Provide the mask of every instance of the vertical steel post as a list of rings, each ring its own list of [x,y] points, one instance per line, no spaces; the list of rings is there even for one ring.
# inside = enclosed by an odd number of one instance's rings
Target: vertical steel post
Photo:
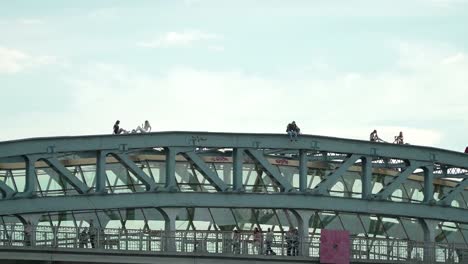
[[[234,148],[233,153],[233,190],[239,192],[243,191],[243,170],[244,150],[241,148]]]
[[[361,158],[362,163],[362,176],[361,180],[362,184],[362,198],[365,199],[369,199],[372,193],[371,184],[372,186],[372,157],[368,156]]]
[[[165,147],[166,155],[166,172],[165,183],[165,187],[167,191],[175,191],[177,187],[176,184],[175,170],[176,162],[177,148],[167,147],[166,149]]]
[[[95,174],[96,179],[96,183],[95,192],[98,193],[105,193],[106,191],[106,178],[107,180],[106,171],[106,157],[108,153],[105,151],[98,151],[97,153],[96,168],[96,176]]]
[[[306,192],[307,188],[307,174],[308,170],[307,161],[307,153],[305,150],[301,149],[302,150],[299,150],[300,157],[299,168],[299,186],[300,192]]]

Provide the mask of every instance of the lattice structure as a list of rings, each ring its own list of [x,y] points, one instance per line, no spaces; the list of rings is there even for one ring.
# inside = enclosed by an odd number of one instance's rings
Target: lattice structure
[[[0,219],[4,225],[30,222],[35,225],[85,227],[93,220],[95,225],[104,228],[111,228],[177,231],[182,230],[249,231],[256,227],[286,232],[292,227],[297,228],[302,237],[317,236],[322,229],[349,230],[352,236],[466,244],[468,240],[468,179],[468,155],[435,148],[372,142],[302,135],[297,142],[290,142],[286,135],[183,132],[161,132],[161,133],[28,139],[0,143]]]

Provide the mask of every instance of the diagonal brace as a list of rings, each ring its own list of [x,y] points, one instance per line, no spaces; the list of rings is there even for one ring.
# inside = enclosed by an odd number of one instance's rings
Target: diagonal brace
[[[218,191],[225,192],[228,188],[228,186],[217,176],[199,156],[192,151],[188,151],[188,152],[181,153],[185,158],[191,161],[192,161],[195,166],[200,172],[216,189]]]
[[[417,168],[421,166],[420,162],[416,162],[412,161],[410,165],[402,172],[394,178],[394,180],[382,188],[375,196],[378,199],[386,200],[403,182],[407,180],[407,179]]]
[[[45,159],[44,160],[49,166],[62,177],[63,177],[65,181],[71,185],[74,189],[76,189],[78,193],[83,194],[88,192],[90,188],[71,173],[57,158],[53,157]]]
[[[14,190],[6,184],[4,182],[0,181],[0,191],[3,195],[4,199],[6,199],[10,198],[16,193],[15,190]]]
[[[142,182],[145,186],[147,191],[155,191],[156,189],[156,183],[141,169],[131,160],[130,159],[127,155],[118,153],[114,153],[110,154],[112,155],[130,171],[134,174],[136,178]]]
[[[293,190],[293,186],[282,176],[280,174],[270,163],[263,155],[260,151],[252,149],[246,149],[246,153],[252,158],[256,160],[264,169],[265,173],[277,184],[280,186],[283,192],[289,192]]]
[[[443,195],[442,199],[437,202],[437,204],[442,205],[449,205],[455,198],[460,192],[464,191],[465,187],[467,187],[468,185],[468,178],[466,178],[460,182],[444,196]]]
[[[329,175],[314,188],[313,193],[317,194],[324,195],[328,194],[329,190],[348,169],[351,166],[361,157],[359,155],[353,154],[345,161],[344,161],[336,171]]]

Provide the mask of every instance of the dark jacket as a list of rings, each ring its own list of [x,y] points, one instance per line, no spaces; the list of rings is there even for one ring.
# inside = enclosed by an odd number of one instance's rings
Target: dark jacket
[[[291,123],[289,123],[287,127],[286,132],[290,131],[294,131],[298,133],[300,132],[300,131],[299,127],[295,124]]]

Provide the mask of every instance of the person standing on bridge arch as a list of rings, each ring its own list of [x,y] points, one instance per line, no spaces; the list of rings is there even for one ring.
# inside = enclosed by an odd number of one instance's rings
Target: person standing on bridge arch
[[[292,123],[289,123],[287,126],[286,132],[288,133],[290,140],[292,142],[294,137],[295,141],[297,141],[299,133],[300,133],[300,128],[296,125],[295,121],[292,121]]]

